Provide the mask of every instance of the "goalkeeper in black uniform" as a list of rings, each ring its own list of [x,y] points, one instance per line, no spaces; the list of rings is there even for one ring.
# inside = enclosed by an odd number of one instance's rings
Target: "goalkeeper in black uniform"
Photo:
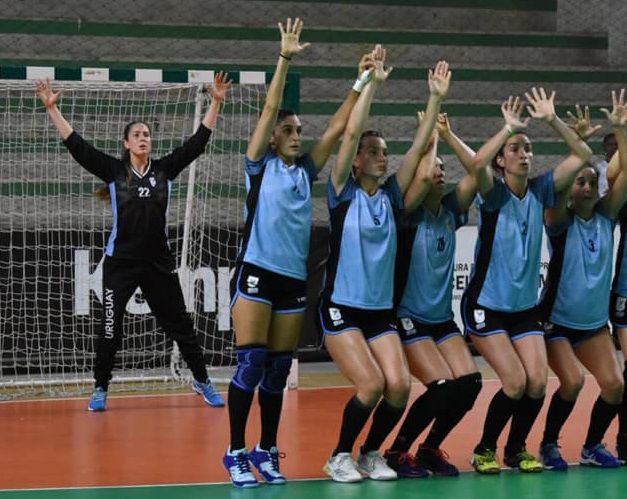
[[[96,357],[94,369],[95,387],[88,407],[92,411],[106,411],[106,398],[116,351],[120,348],[123,334],[122,321],[126,304],[139,285],[161,328],[177,342],[183,357],[193,373],[193,388],[212,407],[224,406],[224,401],[209,380],[202,351],[185,306],[182,290],[176,274],[174,258],[170,250],[166,234],[166,215],[172,183],[179,173],[202,153],[216,124],[220,106],[231,85],[226,74],[217,73],[213,85],[208,86],[211,103],[197,131],[182,145],[163,158],[151,159],[151,131],[147,124],[137,121],[129,123],[124,130],[124,152],[121,159],[114,158],[94,148],[75,132],[56,106],[62,93],[53,91],[48,80],[37,82],[36,91],[67,148],[78,163],[106,183],[105,195],[110,198],[113,216],[113,227],[106,247],[103,268],[103,296],[104,312],[101,330],[96,345]]]

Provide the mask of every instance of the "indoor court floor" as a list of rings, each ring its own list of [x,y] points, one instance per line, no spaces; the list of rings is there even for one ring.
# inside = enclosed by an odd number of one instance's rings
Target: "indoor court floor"
[[[273,498],[277,499],[378,498],[475,498],[610,499],[627,497],[627,467],[614,470],[601,470],[572,466],[567,473],[550,472],[528,475],[506,470],[498,476],[480,476],[470,470],[469,458],[480,432],[487,405],[500,384],[497,380],[487,378],[477,404],[444,443],[443,447],[451,456],[452,462],[466,472],[457,478],[430,478],[419,480],[402,480],[386,483],[367,481],[360,484],[337,484],[327,480],[321,469],[335,443],[344,404],[353,393],[348,386],[320,386],[332,383],[343,385],[344,380],[328,373],[312,383],[301,371],[301,388],[286,392],[279,443],[286,456],[280,467],[291,482],[283,486],[262,485],[256,489],[238,490],[231,486],[221,463],[221,457],[228,443],[228,414],[226,410],[209,408],[192,393],[132,396],[112,395],[105,413],[88,413],[87,398],[0,402],[0,499],[110,499]],[[577,463],[591,408],[599,389],[589,376],[575,410],[565,427],[561,442],[563,455],[569,462]],[[255,403],[251,414],[247,445],[255,445],[259,431],[259,414]],[[546,404],[528,442],[529,451],[537,452],[546,410]],[[605,438],[612,452],[616,427],[614,422]],[[423,390],[421,384],[413,384],[412,400]],[[553,394],[558,380],[551,378],[547,394]]]

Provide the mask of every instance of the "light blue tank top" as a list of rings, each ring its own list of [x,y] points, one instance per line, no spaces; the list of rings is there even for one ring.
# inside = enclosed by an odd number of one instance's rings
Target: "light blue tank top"
[[[549,279],[543,291],[543,300],[552,300],[550,322],[569,328],[585,330],[601,327],[608,322],[613,250],[613,231],[615,222],[607,216],[600,202],[593,217],[587,221],[571,213],[568,223],[556,228],[547,228],[550,244],[551,260],[549,266]],[[562,269],[558,276],[553,276],[552,267],[558,265]]]
[[[341,193],[337,196],[331,181],[328,185],[328,201],[331,221],[330,252],[327,268],[325,294],[335,303],[355,308],[379,310],[392,308],[394,271],[397,243],[396,217],[403,206],[402,196],[394,174],[371,197],[350,177]]]
[[[463,212],[459,207],[456,193],[453,191],[442,198],[440,213],[436,217],[428,210],[421,206],[407,217],[407,225],[402,230],[414,235],[407,243],[411,244],[410,262],[397,262],[402,266],[399,270],[402,275],[406,271],[407,280],[397,312],[398,317],[410,317],[420,322],[431,324],[441,323],[453,319],[452,303],[453,283],[452,284],[455,249],[455,232],[457,228],[467,223],[467,212]]]
[[[317,177],[315,165],[309,155],[300,156],[294,165],[287,166],[274,152],[269,152],[256,163],[245,157],[247,197],[246,204],[246,228],[239,259],[276,273],[304,281],[307,276],[306,268],[311,231],[312,209],[312,183]]]
[[[480,305],[496,311],[515,312],[526,310],[535,306],[537,302],[540,273],[540,261],[543,227],[544,208],[552,207],[555,203],[553,171],[529,180],[527,191],[521,200],[506,185],[502,179],[494,179],[494,188],[484,197],[478,195],[477,204],[479,211],[479,234],[475,250],[475,265],[468,290],[477,300]]]

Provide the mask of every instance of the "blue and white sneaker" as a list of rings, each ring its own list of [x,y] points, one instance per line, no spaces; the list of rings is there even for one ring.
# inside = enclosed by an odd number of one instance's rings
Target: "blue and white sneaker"
[[[559,446],[555,443],[548,443],[541,446],[539,452],[541,461],[545,469],[556,471],[566,471],[568,468],[568,463],[563,459],[559,450]]]
[[[257,487],[259,484],[251,470],[251,465],[248,453],[245,448],[233,451],[232,452],[229,446],[223,458],[223,463],[229,474],[232,483],[235,487],[242,488],[248,488]]]
[[[583,465],[593,466],[603,468],[616,468],[621,466],[621,462],[608,451],[603,443],[600,443],[590,449],[583,448],[581,454],[580,464]]]
[[[209,380],[205,383],[201,383],[194,379],[192,382],[192,388],[197,394],[202,395],[204,400],[209,406],[214,407],[223,407],[225,404],[224,400],[221,395],[217,392]]]
[[[279,472],[279,458],[284,458],[285,454],[279,452],[276,446],[274,446],[268,451],[261,449],[258,444],[250,453],[249,456],[251,462],[257,469],[266,483],[275,485],[284,484],[286,481],[285,477]]]
[[[103,388],[97,387],[92,393],[88,407],[88,410],[94,412],[99,412],[106,411],[107,407],[106,408],[107,392]]]

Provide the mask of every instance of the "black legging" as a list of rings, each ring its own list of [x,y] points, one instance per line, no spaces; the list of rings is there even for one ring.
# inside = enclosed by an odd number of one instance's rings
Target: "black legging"
[[[165,333],[177,342],[183,358],[187,363],[193,374],[194,379],[203,383],[207,381],[207,373],[204,358],[190,317],[186,310],[183,295],[177,274],[148,261],[132,260],[113,258],[106,256],[103,266],[103,301],[104,309],[100,333],[96,345],[96,356],[94,368],[95,386],[107,389],[114,363],[115,354],[122,344],[123,332],[122,327],[124,311],[127,303],[139,285],[152,312]]]

